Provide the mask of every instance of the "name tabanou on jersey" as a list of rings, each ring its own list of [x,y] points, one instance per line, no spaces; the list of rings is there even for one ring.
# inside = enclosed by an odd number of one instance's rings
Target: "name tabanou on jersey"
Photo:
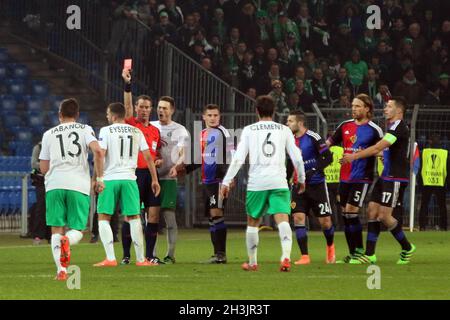
[[[51,134],[63,132],[67,130],[79,129],[83,129],[87,126],[84,124],[76,123],[73,123],[65,125],[60,125],[51,129]]]

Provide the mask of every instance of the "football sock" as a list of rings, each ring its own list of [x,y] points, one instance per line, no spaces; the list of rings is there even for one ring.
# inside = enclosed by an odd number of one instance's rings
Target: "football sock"
[[[158,232],[158,223],[147,223],[145,230],[146,250],[146,258],[151,259],[155,257],[154,252],[156,244]]]
[[[66,269],[61,266],[60,257],[61,259],[61,234],[52,234],[51,239],[51,245],[52,253],[57,270],[58,273],[63,270],[65,270]]]
[[[129,221],[129,225],[131,233],[131,238],[133,242],[136,254],[136,259],[138,262],[142,262],[145,260],[144,253],[143,234],[142,225],[140,219],[134,219]]]
[[[376,245],[381,229],[381,225],[380,221],[374,220],[369,220],[368,223],[368,229],[366,245],[366,249],[365,254],[371,256],[375,254]]]
[[[246,232],[246,241],[247,249],[249,260],[249,264],[252,265],[256,265],[257,263],[257,249],[259,241],[259,233],[258,235],[259,230],[258,227],[254,227],[248,226]]]
[[[334,230],[335,232],[334,226],[331,226],[329,229],[325,230],[323,230],[323,233],[326,239],[327,245],[327,246],[331,246],[334,242]]]
[[[111,260],[116,260],[115,255],[113,243],[113,235],[112,230],[110,224],[110,222],[105,220],[101,220],[98,222],[99,228],[99,232],[100,238],[102,242],[106,253],[107,259],[108,260],[113,261]]]
[[[357,214],[356,218],[351,218],[350,224],[353,225],[353,232],[355,249],[362,249],[364,248],[363,241],[363,232],[362,234],[363,228],[358,215]]]
[[[345,212],[344,211],[342,215],[344,222],[344,231],[346,240],[348,245],[350,255],[351,254],[353,254],[355,250],[355,246],[354,246],[350,223],[350,220]]]
[[[121,233],[122,237],[122,243],[123,253],[123,257],[127,257],[130,258],[130,249],[132,240],[131,237],[130,229],[130,225],[128,222],[124,221],[122,225]]]
[[[218,250],[217,249],[217,240],[215,226],[213,222],[212,218],[209,218],[209,229],[211,240],[212,245],[213,243],[214,253],[216,255]]]
[[[77,230],[72,229],[67,232],[66,231],[66,235],[69,239],[69,243],[71,246],[74,245],[78,244],[81,239],[82,239],[83,235],[83,233]]]
[[[298,245],[300,249],[302,255],[308,255],[308,239],[306,226],[303,224],[294,225]]]
[[[407,251],[411,250],[411,245],[409,241],[407,240],[406,236],[403,231],[400,223],[397,220],[397,222],[394,226],[394,227],[389,230],[402,247],[402,250],[406,250]]]
[[[174,257],[175,255],[175,248],[177,240],[178,231],[176,219],[176,215],[174,210],[165,209],[164,208],[163,213],[165,219],[167,231],[167,236],[168,250],[166,256]]]
[[[281,243],[282,251],[282,255],[281,260],[282,262],[286,258],[290,260],[291,251],[292,249],[292,231],[289,223],[285,221],[278,224],[279,235]]]
[[[351,239],[351,243],[353,248],[353,254],[356,249],[363,249],[363,248],[362,225],[359,218],[358,214],[351,213],[347,213],[347,218],[349,225],[349,231]]]
[[[227,230],[227,226],[225,223],[224,217],[214,217],[212,218],[214,226],[217,245],[217,253],[227,254],[226,253],[226,248]]]

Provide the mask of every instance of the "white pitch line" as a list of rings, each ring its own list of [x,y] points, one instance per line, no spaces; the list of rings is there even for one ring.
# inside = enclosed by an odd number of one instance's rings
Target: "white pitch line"
[[[29,245],[11,246],[0,246],[0,249],[12,249],[31,248],[48,247],[51,245],[46,243],[47,244],[35,245]],[[74,247],[87,246],[94,246],[97,244],[85,243],[80,243],[82,244],[78,244]],[[185,239],[182,241],[202,241],[205,239]]]
[[[39,274],[35,275],[31,274],[29,275],[0,275],[0,279],[4,279],[25,278],[53,278],[54,276],[55,275],[43,274]],[[132,278],[168,278],[171,276],[167,275],[147,274],[149,275],[132,275]],[[115,275],[96,275],[96,278],[130,278],[129,274],[121,276],[122,275],[113,274]]]

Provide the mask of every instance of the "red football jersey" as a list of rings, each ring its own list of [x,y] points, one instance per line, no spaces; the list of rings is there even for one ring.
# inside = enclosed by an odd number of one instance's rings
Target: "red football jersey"
[[[153,160],[155,160],[157,156],[158,150],[161,145],[160,134],[159,129],[149,123],[147,126],[140,122],[135,117],[131,117],[124,120],[128,124],[134,126],[141,130],[145,137],[147,143],[149,147],[149,150],[152,156]],[[137,168],[142,169],[148,168],[145,160],[141,152],[139,152],[138,157],[138,161]]]

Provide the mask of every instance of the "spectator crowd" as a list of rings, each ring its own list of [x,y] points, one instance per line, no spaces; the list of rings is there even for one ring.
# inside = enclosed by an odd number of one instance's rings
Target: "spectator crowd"
[[[360,93],[367,93],[379,107],[393,95],[404,95],[410,104],[420,103],[430,105],[450,105],[450,64],[448,56],[450,41],[450,0],[363,0],[359,1],[323,0],[177,0],[128,0],[108,2],[113,6],[113,36],[106,49],[114,53],[121,45],[133,45],[138,50],[148,42],[155,46],[167,40],[179,47],[205,68],[248,95],[270,94],[276,101],[280,110],[302,109],[309,112],[312,102],[339,107],[349,107],[353,97]],[[381,29],[370,30],[367,26],[367,8],[371,5],[378,5],[381,10]],[[124,44],[120,35],[126,28],[126,23],[134,23],[138,43]],[[150,34],[142,24],[146,24],[151,29]]]

